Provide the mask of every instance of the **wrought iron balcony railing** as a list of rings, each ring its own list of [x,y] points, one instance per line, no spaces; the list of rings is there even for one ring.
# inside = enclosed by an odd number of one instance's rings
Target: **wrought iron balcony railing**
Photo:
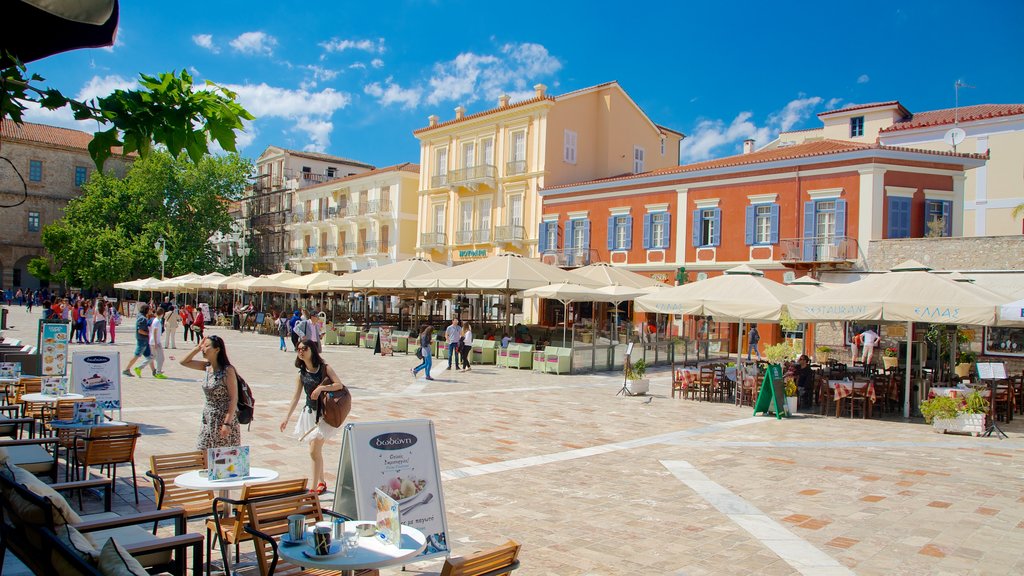
[[[473,244],[490,242],[491,235],[490,230],[482,229],[480,230],[461,230],[456,232],[455,237],[455,244]]]
[[[454,185],[461,185],[477,183],[491,183],[492,187],[497,174],[497,168],[492,165],[485,165],[480,165],[452,170],[448,175],[448,183]]]
[[[500,243],[521,243],[526,239],[524,226],[509,225],[507,226],[495,226],[495,242]]]
[[[420,233],[420,246],[426,248],[443,247],[447,245],[447,234],[434,232],[432,233]]]
[[[541,260],[545,263],[561,267],[579,267],[588,265],[597,260],[597,252],[595,249],[583,248],[564,248],[566,249],[548,250],[541,253]]]
[[[785,262],[827,263],[832,262],[849,262],[858,260],[858,243],[856,238],[844,236],[840,237],[823,237],[784,239],[780,241],[780,261]]]
[[[505,176],[512,176],[524,174],[527,172],[527,164],[525,160],[514,160],[506,162]]]
[[[431,188],[440,188],[448,186],[448,174],[446,173],[442,174],[435,175],[431,177]]]

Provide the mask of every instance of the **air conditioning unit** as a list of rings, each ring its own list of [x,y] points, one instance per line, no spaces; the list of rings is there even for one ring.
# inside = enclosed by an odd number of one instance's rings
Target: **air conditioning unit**
[[[709,279],[708,278],[708,274],[705,272],[699,272],[697,275],[697,281],[701,281]]]

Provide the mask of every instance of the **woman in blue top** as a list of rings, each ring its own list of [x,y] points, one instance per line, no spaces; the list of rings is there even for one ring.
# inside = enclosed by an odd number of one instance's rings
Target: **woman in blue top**
[[[414,377],[416,377],[421,369],[425,371],[427,380],[434,380],[430,375],[432,364],[431,343],[433,331],[433,326],[426,326],[421,332],[418,341],[422,355],[422,361],[418,366],[411,370]]]

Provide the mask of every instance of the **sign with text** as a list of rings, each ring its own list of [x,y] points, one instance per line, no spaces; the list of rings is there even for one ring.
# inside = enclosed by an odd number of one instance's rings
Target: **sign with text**
[[[447,525],[433,422],[425,419],[415,419],[384,422],[358,422],[345,424],[333,510],[354,518],[377,519],[378,504],[375,494],[379,490],[396,501],[402,522],[426,534],[426,548],[415,560],[447,555],[449,551],[447,543]]]
[[[92,352],[83,352],[74,352],[72,356],[71,376],[72,380],[72,391],[88,397],[95,397],[97,402],[103,409],[122,409],[121,400],[119,351]]]
[[[393,328],[390,326],[381,326],[378,333],[380,352],[380,356],[394,356],[393,347],[392,334]]]
[[[781,366],[777,364],[768,365],[754,409],[754,416],[761,412],[766,414],[772,409],[773,403],[776,417],[778,420],[787,415],[785,409],[786,403],[783,377]]]
[[[63,322],[50,322],[40,321],[38,334],[39,338],[38,350],[41,357],[43,376],[50,376],[65,375],[67,372],[68,350],[70,331],[70,324]]]

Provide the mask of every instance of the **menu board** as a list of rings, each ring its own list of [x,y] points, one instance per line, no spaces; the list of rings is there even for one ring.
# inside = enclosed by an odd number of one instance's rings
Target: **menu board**
[[[0,362],[0,379],[9,380],[16,380],[20,378],[21,374],[21,362]]]
[[[102,406],[96,401],[84,401],[74,403],[74,416],[73,421],[81,423],[98,422],[102,419],[104,415]]]
[[[393,356],[392,327],[390,326],[381,326],[379,329],[379,333],[380,356]]]
[[[70,327],[69,323],[60,323],[40,321],[38,350],[41,355],[42,371],[43,376],[65,375],[67,372],[68,350]]]
[[[771,364],[767,368],[759,394],[754,407],[754,415],[761,413],[767,413],[772,410],[773,403],[776,418],[780,419],[784,416],[788,416],[785,411],[785,401],[784,380],[781,368],[778,364]]]
[[[40,391],[43,395],[50,396],[62,396],[68,392],[66,377],[44,377],[41,382],[41,387]]]
[[[250,471],[249,446],[234,446],[230,447],[216,447],[208,449],[208,480],[217,480],[249,476]]]
[[[397,501],[379,489],[375,489],[374,497],[376,508],[376,523],[377,531],[387,543],[398,546],[401,540],[401,533],[400,510]]]
[[[376,494],[378,490],[396,501],[401,522],[423,532],[426,537],[426,547],[416,560],[448,555],[447,536],[447,525],[433,423],[425,418],[384,422],[353,422],[345,425],[333,510],[357,519],[376,519],[378,510]]]
[[[1000,362],[996,363],[984,363],[978,362],[976,366],[979,380],[1005,379],[1007,377],[1004,364]]]
[[[119,352],[114,351],[106,352],[73,352],[72,357],[72,367],[71,374],[74,392],[87,396],[95,397],[98,403],[105,409],[121,409],[120,369]]]

